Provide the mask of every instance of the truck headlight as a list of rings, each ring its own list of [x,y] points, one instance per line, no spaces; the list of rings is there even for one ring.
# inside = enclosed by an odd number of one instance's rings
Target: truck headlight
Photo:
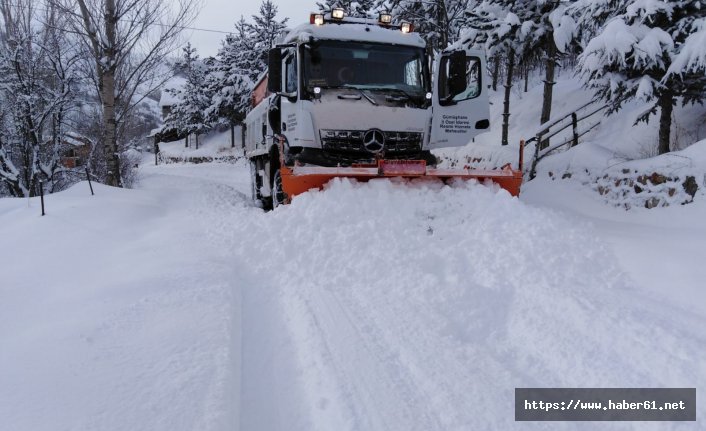
[[[402,22],[400,26],[401,31],[404,33],[409,33],[412,31],[413,27],[411,23],[407,22]]]
[[[379,22],[382,24],[387,25],[391,24],[392,20],[392,15],[388,13],[380,13],[379,16]]]

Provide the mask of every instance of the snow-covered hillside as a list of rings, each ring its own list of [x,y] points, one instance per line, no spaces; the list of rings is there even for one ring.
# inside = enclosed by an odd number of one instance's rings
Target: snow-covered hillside
[[[144,165],[139,190],[120,190],[94,185],[97,194],[91,197],[86,182],[47,198],[47,216],[39,217],[39,200],[0,199],[3,281],[0,290],[0,413],[5,430],[281,430],[505,430],[514,427],[514,387],[687,387],[706,388],[706,339],[701,329],[706,323],[706,296],[700,286],[705,275],[698,259],[706,253],[703,200],[689,205],[634,213],[603,205],[577,183],[540,180],[529,184],[519,200],[498,189],[477,184],[455,184],[334,181],[325,191],[302,194],[291,205],[266,213],[250,204],[247,166],[243,164]],[[601,423],[605,430],[697,430],[699,423]],[[525,429],[594,430],[595,423],[523,423]],[[705,411],[703,396],[696,411]]]

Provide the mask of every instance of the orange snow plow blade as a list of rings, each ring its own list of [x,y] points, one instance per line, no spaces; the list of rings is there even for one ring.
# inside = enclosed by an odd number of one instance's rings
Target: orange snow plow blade
[[[385,160],[377,160],[377,165],[356,165],[349,167],[329,167],[307,166],[281,167],[282,188],[289,198],[305,192],[311,189],[320,189],[333,178],[352,178],[362,182],[375,178],[389,178],[393,177],[410,178],[423,178],[436,179],[445,181],[456,178],[461,179],[475,179],[481,182],[489,180],[497,184],[514,196],[519,196],[522,179],[522,170],[513,170],[509,164],[498,170],[462,169],[439,169],[427,167],[424,160]]]

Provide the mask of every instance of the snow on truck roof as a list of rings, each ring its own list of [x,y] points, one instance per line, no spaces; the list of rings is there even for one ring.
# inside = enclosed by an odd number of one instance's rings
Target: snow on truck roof
[[[340,40],[381,43],[419,47],[426,47],[425,42],[418,33],[404,33],[397,27],[382,27],[373,19],[349,19],[345,22],[328,22],[322,25],[310,24],[303,24],[291,30],[284,38],[283,43],[301,42],[307,42],[312,39],[323,40]]]

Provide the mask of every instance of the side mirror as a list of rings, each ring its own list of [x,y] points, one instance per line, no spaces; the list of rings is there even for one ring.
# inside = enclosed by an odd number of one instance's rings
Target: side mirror
[[[269,50],[268,63],[268,90],[272,93],[277,93],[281,92],[282,74],[282,54],[280,48],[273,48]]]
[[[449,56],[448,77],[448,85],[449,93],[448,97],[451,98],[465,91],[467,85],[466,80],[466,55],[464,51],[455,51]]]

